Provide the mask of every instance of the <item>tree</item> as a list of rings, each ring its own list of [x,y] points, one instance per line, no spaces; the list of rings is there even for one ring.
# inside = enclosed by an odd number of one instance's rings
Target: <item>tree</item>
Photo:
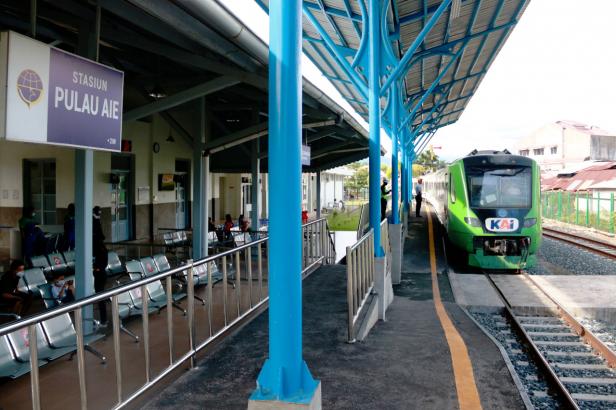
[[[437,156],[432,149],[428,149],[420,154],[416,159],[413,166],[418,165],[423,167],[424,172],[429,172],[427,171],[433,172],[438,169],[442,168],[446,165],[445,161],[440,160]]]
[[[387,164],[381,164],[381,170],[386,176],[389,180],[391,180],[392,170],[391,166]]]
[[[345,185],[351,192],[355,192],[355,197],[359,199],[359,194],[363,189],[367,189],[368,185],[368,174],[369,176],[368,166],[357,163],[353,163],[348,167],[354,170],[354,175],[350,176],[346,178]]]
[[[416,163],[415,162],[412,166],[412,172],[414,176],[423,175],[426,173],[426,170],[424,166]]]

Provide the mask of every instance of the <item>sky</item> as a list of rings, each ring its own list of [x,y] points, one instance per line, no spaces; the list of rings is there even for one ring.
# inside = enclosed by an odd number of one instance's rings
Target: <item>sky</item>
[[[544,125],[559,120],[572,120],[597,126],[616,133],[616,54],[614,24],[616,13],[616,0],[531,0],[520,21],[507,41],[457,123],[440,129],[432,140],[437,155],[449,161],[465,155],[474,149],[514,149],[516,141]],[[266,40],[268,32],[268,17],[253,0],[223,0],[222,2],[257,34]],[[305,76],[327,93],[340,105],[349,111],[353,110],[330,83],[310,61],[304,59],[302,68]],[[381,144],[388,150],[391,146],[389,139],[384,137]]]

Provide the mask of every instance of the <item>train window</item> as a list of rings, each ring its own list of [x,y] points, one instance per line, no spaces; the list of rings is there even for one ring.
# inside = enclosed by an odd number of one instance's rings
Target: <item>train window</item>
[[[530,208],[531,204],[532,186],[532,172],[530,167],[495,168],[489,167],[471,167],[466,170],[471,207],[476,208]]]
[[[453,183],[452,182],[452,176],[450,172],[449,176],[449,180],[450,194],[451,202],[454,203],[456,202],[456,196],[455,187]]]

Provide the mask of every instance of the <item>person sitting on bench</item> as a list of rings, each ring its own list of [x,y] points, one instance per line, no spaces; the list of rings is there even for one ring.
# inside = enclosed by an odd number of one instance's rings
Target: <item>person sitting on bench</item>
[[[73,280],[66,281],[65,278],[64,273],[58,273],[55,277],[52,286],[51,290],[54,299],[61,303],[69,303],[75,300],[75,291],[74,284]]]
[[[32,294],[17,290],[20,278],[20,272],[24,272],[24,263],[20,260],[14,260],[11,264],[8,272],[4,274],[0,280],[0,298],[3,303],[9,305],[11,312],[21,316],[28,310],[32,302]]]

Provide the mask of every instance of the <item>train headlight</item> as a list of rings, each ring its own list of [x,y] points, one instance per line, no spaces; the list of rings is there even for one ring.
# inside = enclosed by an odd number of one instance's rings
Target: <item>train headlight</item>
[[[465,217],[464,219],[465,223],[474,227],[482,227],[481,222],[478,218],[470,217]]]
[[[528,228],[533,226],[536,224],[537,220],[536,218],[526,218],[524,221],[524,228]]]

